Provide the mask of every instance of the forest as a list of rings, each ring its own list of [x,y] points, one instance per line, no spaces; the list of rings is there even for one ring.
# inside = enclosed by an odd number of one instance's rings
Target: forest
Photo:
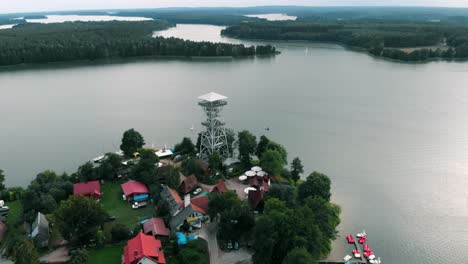
[[[72,22],[52,24],[20,24],[13,29],[0,30],[0,65],[13,65],[25,63],[38,63],[119,58],[145,56],[180,56],[184,57],[205,56],[209,57],[218,56],[227,56],[236,57],[272,54],[276,53],[275,48],[269,45],[265,46],[249,47],[238,45],[204,42],[196,42],[173,38],[152,37],[153,31],[165,29],[173,25],[169,22],[161,20],[130,22],[117,21],[107,22]]]
[[[249,22],[231,26],[222,31],[225,36],[246,39],[285,40],[296,40],[337,43],[350,47],[363,49],[373,55],[401,61],[424,61],[438,58],[449,59],[468,59],[468,26],[425,22],[416,22],[381,20],[364,20],[316,22],[300,21],[272,22]],[[403,48],[412,48],[409,52]]]

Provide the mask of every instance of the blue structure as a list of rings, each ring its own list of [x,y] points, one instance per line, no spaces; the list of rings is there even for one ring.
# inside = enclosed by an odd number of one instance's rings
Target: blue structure
[[[142,195],[137,195],[133,197],[134,202],[135,201],[139,201],[144,200],[149,198],[149,195],[147,194],[140,194]]]

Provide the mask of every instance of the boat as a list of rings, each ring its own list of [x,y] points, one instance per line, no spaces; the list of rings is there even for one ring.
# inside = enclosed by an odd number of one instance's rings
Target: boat
[[[375,255],[374,254],[370,254],[372,255],[369,255],[368,260],[374,260],[375,259]]]
[[[353,244],[355,242],[353,236],[351,235],[347,236],[346,238],[349,244]]]
[[[372,264],[380,264],[381,262],[381,258],[380,257],[377,259],[370,260],[368,261]]]
[[[105,157],[105,155],[102,155],[93,159],[93,162],[98,163],[102,161]]]
[[[347,255],[342,259],[347,262],[348,261],[352,259],[352,256],[348,255]]]
[[[356,236],[359,238],[364,237],[367,235],[364,229],[362,233],[358,233]]]
[[[363,248],[365,252],[371,251],[370,248],[369,244],[364,244]]]
[[[366,239],[365,235],[364,237],[359,238],[358,243],[363,244],[365,243],[367,239]]]
[[[364,252],[363,256],[366,258],[368,258],[372,255],[373,255],[375,254],[371,251],[366,251],[368,252]],[[375,259],[375,256],[374,257]]]
[[[353,250],[352,252],[355,258],[361,258],[361,255],[359,250]]]
[[[194,126],[192,125],[190,128],[191,132],[192,131],[194,130]]]

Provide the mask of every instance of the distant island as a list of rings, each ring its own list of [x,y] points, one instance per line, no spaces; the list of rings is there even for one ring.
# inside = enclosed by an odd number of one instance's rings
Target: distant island
[[[71,22],[47,24],[26,23],[17,25],[13,29],[0,30],[0,65],[4,66],[28,63],[42,63],[121,58],[151,56],[196,57],[239,57],[276,54],[276,49],[271,45],[247,47],[241,44],[233,44],[202,42],[196,42],[174,38],[152,37],[154,31],[166,29],[174,25],[164,20],[152,20],[135,22],[123,21],[99,22]]]
[[[296,21],[276,21],[248,22],[230,26],[223,30],[222,34],[231,37],[245,39],[278,40],[295,41],[293,40],[337,43],[348,47],[361,49],[375,56],[399,61],[412,62],[428,61],[432,59],[463,60],[468,58],[468,26],[457,24],[443,24],[432,22],[416,22],[392,20],[379,20],[369,19],[365,20],[327,21],[319,21],[315,18],[304,19]]]

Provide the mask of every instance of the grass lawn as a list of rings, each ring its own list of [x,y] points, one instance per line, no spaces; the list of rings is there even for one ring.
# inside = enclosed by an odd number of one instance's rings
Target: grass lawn
[[[17,201],[11,202],[7,202],[8,207],[9,205],[10,210],[8,213],[8,217],[6,222],[8,226],[12,226],[17,223],[21,221],[21,217],[23,213],[23,208],[21,203],[18,199]]]
[[[121,259],[123,254],[123,250],[124,244],[119,244],[121,245],[116,245],[108,247],[106,247],[98,249],[94,249],[89,251],[89,257],[88,264],[100,264],[102,263],[117,264],[121,263]]]
[[[122,191],[119,183],[113,182],[107,182],[102,185],[103,196],[101,200],[101,203],[106,210],[110,216],[114,216],[117,218],[116,221],[124,224],[132,229],[141,221],[152,217],[155,211],[152,206],[148,205],[147,207],[136,209],[131,209],[131,204],[126,201],[122,200]]]

